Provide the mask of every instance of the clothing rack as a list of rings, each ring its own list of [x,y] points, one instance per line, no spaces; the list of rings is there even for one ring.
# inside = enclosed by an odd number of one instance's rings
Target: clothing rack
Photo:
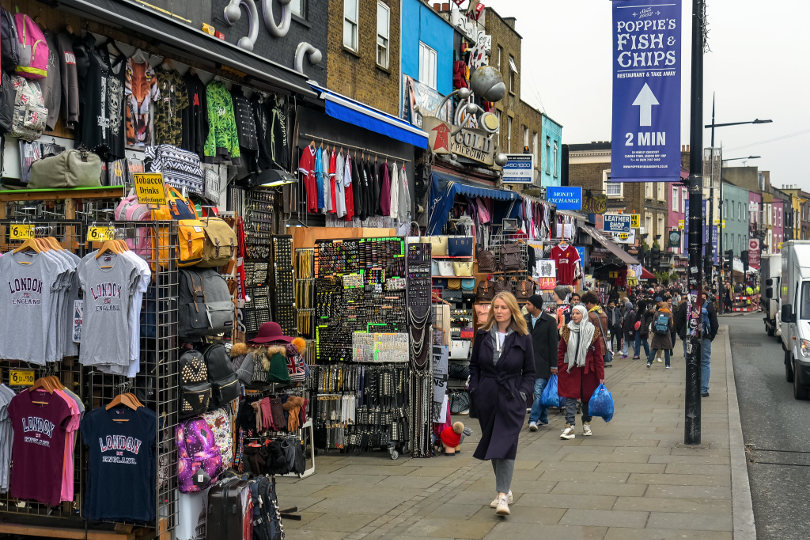
[[[411,159],[404,158],[366,149],[366,148],[324,138],[319,136],[308,134],[299,134],[299,138],[304,139],[316,140],[339,147],[358,150],[367,154],[384,157],[392,160],[406,163],[410,163]]]

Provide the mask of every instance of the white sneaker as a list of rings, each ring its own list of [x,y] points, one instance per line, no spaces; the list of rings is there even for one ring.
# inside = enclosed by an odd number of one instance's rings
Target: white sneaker
[[[588,424],[583,424],[583,435],[586,436],[590,436],[592,435],[592,431],[590,425]]]
[[[538,430],[538,426],[536,422],[530,422],[529,425],[529,429],[531,432],[535,432]]]
[[[508,503],[508,495],[499,495],[496,510],[496,515],[503,516],[510,515],[510,511]]]
[[[569,425],[567,424],[565,428],[562,432],[560,436],[561,439],[570,440],[575,438],[574,426],[573,425]]]
[[[499,498],[497,495],[496,498],[490,503],[490,507],[493,508],[498,508]],[[513,503],[513,495],[511,491],[511,489],[506,496],[508,505]]]

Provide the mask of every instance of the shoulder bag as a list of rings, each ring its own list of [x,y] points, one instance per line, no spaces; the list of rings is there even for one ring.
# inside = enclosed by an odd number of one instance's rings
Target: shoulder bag
[[[476,291],[476,295],[475,302],[490,302],[494,298],[495,292],[494,284],[492,281],[484,280],[477,285]]]
[[[612,362],[613,358],[613,354],[610,350],[608,346],[607,340],[607,336],[602,325],[600,314],[596,313],[598,322],[600,327],[600,331],[602,332],[602,337],[603,343],[605,347],[605,353],[603,356],[604,364],[606,365]]]

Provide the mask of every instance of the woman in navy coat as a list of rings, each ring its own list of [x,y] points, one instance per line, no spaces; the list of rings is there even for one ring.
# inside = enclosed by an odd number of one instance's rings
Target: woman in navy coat
[[[531,394],[535,379],[535,363],[531,336],[514,295],[508,292],[501,292],[496,295],[492,301],[488,320],[476,336],[470,363],[470,377],[469,388],[472,404],[478,415],[482,436],[474,454],[477,459],[491,460],[496,478],[497,498],[490,504],[498,515],[510,515],[508,504],[512,502],[510,487],[513,473],[519,435],[525,419],[527,396]]]

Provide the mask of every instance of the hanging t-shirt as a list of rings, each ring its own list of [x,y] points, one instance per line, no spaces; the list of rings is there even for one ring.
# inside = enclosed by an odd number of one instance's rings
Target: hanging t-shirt
[[[10,465],[11,459],[13,433],[11,419],[8,413],[8,406],[12,400],[16,395],[14,391],[4,384],[0,384],[0,493],[6,493],[9,488]]]
[[[109,364],[130,365],[130,348],[129,307],[135,287],[140,277],[139,269],[130,258],[113,253],[106,253],[96,259],[97,250],[84,257],[79,265],[78,272],[79,280],[84,293],[84,312],[79,361],[84,365]]]
[[[346,220],[350,221],[354,218],[355,212],[355,201],[353,188],[352,173],[352,168],[354,167],[354,163],[347,151],[345,159],[343,177],[343,181],[345,190]]]
[[[155,442],[157,427],[155,412],[143,407],[133,410],[123,405],[108,410],[104,407],[96,408],[85,415],[80,427],[82,438],[89,451],[88,456],[89,476],[85,493],[84,518],[91,520],[153,522],[155,518],[155,483],[156,469]]]
[[[12,452],[13,466],[11,470],[10,495],[18,499],[33,500],[55,507],[61,500],[62,476],[67,424],[71,417],[71,413],[68,403],[56,393],[51,394],[46,391],[30,391],[26,390],[14,397],[8,407],[14,433]]]
[[[315,163],[314,168],[317,185],[317,211],[322,211],[325,207],[325,178],[323,156],[323,152],[319,149],[315,151]]]
[[[345,173],[345,164],[342,152],[336,155],[334,166],[334,189],[335,209],[336,217],[341,218],[346,215],[345,187],[344,183]]]
[[[573,285],[576,278],[576,269],[580,261],[579,252],[572,246],[568,244],[564,250],[559,245],[553,247],[550,252],[550,258],[556,261],[556,269],[557,283],[563,285]]]
[[[2,279],[0,290],[0,358],[20,360],[44,366],[48,357],[48,342],[55,339],[50,333],[56,331],[55,314],[53,308],[56,293],[60,286],[65,266],[47,252],[39,253],[29,251],[9,252],[0,258],[0,275]],[[30,336],[30,339],[14,339],[20,336]]]
[[[157,85],[157,80],[154,69],[145,61],[139,61],[134,57],[127,59],[126,87],[125,91],[127,104],[126,111],[126,127],[127,145],[152,145],[151,107],[153,102],[159,99],[160,95]]]
[[[280,96],[275,96],[272,107],[271,118],[271,130],[272,160],[284,170],[288,170],[290,165],[290,150],[288,134],[288,114],[287,99]]]
[[[183,144],[183,117],[184,111],[189,105],[189,101],[186,84],[179,73],[174,70],[157,72],[157,86],[159,98],[154,104],[154,126],[155,144],[168,144],[179,147]]]
[[[318,195],[317,182],[315,174],[315,158],[317,151],[312,145],[307,145],[301,152],[301,156],[299,162],[298,171],[304,175],[304,187],[306,192],[307,212],[312,213],[317,212]]]

